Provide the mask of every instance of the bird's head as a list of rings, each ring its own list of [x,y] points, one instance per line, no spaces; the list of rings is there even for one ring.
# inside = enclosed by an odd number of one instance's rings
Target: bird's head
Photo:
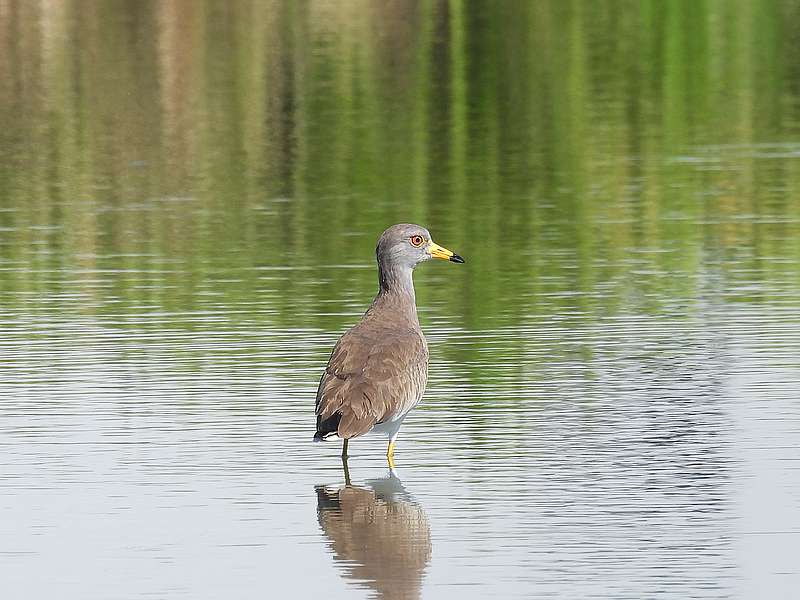
[[[379,264],[383,267],[399,266],[412,269],[419,263],[435,258],[463,264],[465,259],[434,242],[429,231],[423,227],[413,224],[398,224],[390,227],[383,232],[378,241],[376,249],[376,256]]]

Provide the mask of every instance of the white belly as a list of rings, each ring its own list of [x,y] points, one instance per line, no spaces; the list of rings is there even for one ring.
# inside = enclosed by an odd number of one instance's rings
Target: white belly
[[[377,434],[386,437],[390,439],[395,437],[401,426],[404,419],[408,413],[406,413],[393,420],[392,420],[377,424],[367,433],[369,434]]]

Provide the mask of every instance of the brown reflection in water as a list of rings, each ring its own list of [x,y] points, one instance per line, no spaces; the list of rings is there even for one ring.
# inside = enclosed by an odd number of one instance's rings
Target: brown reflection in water
[[[354,580],[376,591],[379,598],[392,599],[415,599],[420,597],[422,578],[431,556],[431,540],[428,519],[422,507],[413,501],[394,472],[390,470],[386,478],[367,481],[365,487],[352,485],[345,463],[345,485],[340,487],[321,485],[315,487],[318,505],[318,520],[325,535],[329,539],[335,562],[345,578]]]

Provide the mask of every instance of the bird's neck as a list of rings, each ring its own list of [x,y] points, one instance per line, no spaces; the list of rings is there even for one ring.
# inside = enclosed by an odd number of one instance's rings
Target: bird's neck
[[[412,275],[413,271],[411,268],[398,266],[388,267],[379,264],[379,279],[380,289],[372,305],[390,308],[404,314],[417,321],[415,294]]]
[[[407,295],[414,299],[415,295],[412,276],[413,270],[409,267],[394,265],[391,266],[379,265],[379,281],[380,289],[379,293]]]

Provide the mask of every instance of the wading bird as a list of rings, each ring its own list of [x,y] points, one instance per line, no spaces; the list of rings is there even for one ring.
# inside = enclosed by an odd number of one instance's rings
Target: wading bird
[[[316,425],[315,442],[337,436],[343,440],[342,458],[347,458],[348,440],[370,432],[379,433],[388,437],[387,459],[392,466],[396,437],[404,419],[412,408],[421,400],[427,383],[428,347],[418,321],[412,275],[413,270],[419,263],[436,258],[458,263],[465,262],[460,256],[434,243],[427,229],[414,224],[398,224],[387,229],[379,238],[376,249],[379,274],[379,291],[361,321],[343,335],[334,348],[319,385],[316,397]]]

